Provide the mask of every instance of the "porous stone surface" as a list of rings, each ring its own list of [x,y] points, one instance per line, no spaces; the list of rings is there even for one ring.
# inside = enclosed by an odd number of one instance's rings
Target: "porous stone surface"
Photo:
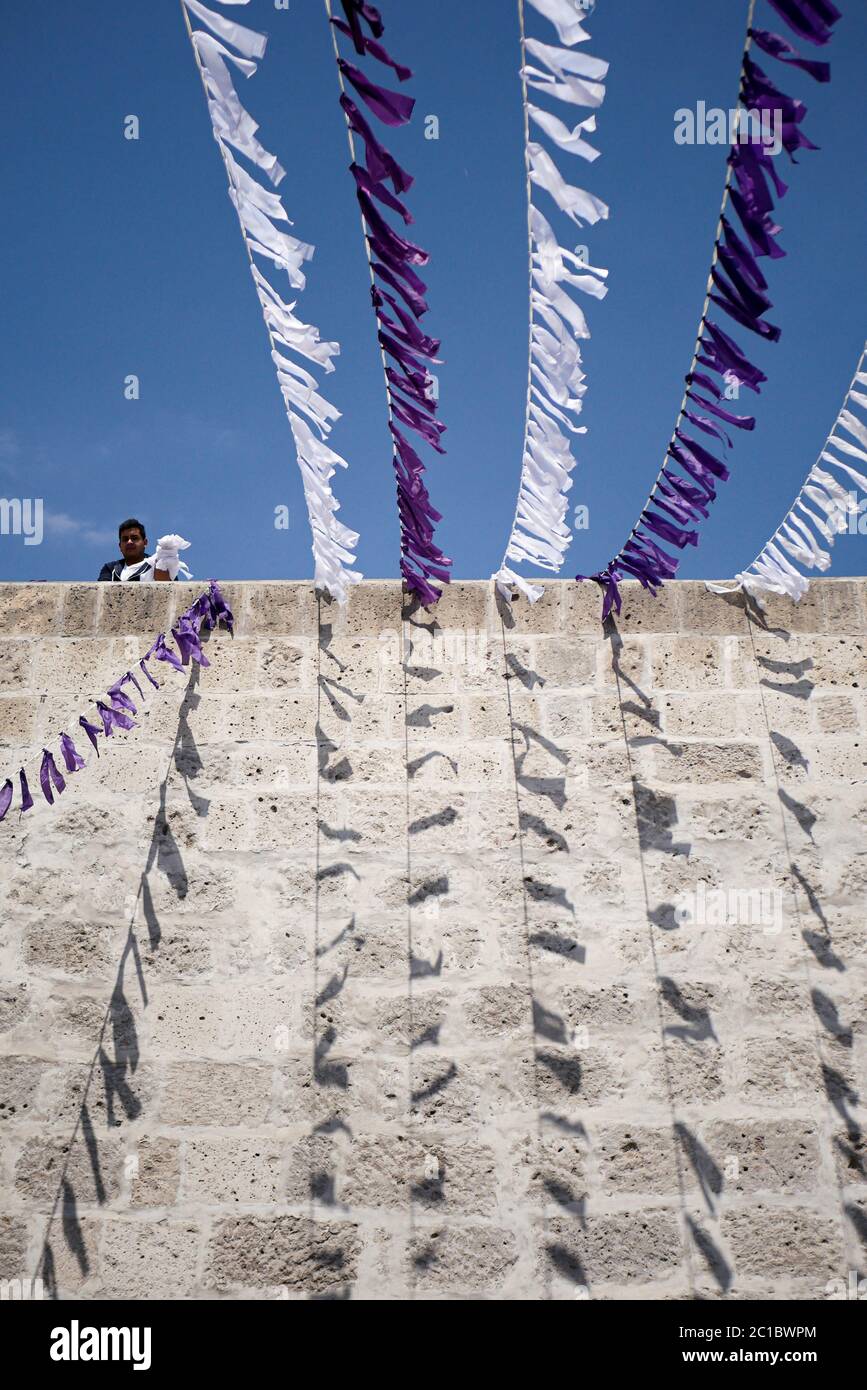
[[[341,610],[304,583],[227,583],[237,630],[210,634],[207,667],[178,673],[155,663],[160,690],[145,684],[134,729],[105,741],[52,807],[39,794],[38,759],[64,729],[90,754],[77,717],[139,658],[192,592],[179,586],[0,585],[0,743],[7,776],[26,764],[37,804],[0,824],[0,1280],[41,1276],[60,1299],[818,1299],[867,1270],[867,833],[867,582],[817,579],[800,606],[772,598],[764,615],[691,582],[670,583],[656,601],[627,583],[621,616],[603,632],[595,587],[551,581],[538,605],[502,605],[487,582],[454,582],[434,612],[418,608],[393,581],[364,582]]]

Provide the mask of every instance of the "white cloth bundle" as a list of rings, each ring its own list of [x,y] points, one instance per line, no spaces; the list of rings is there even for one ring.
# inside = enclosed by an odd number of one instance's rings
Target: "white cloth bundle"
[[[276,223],[292,225],[279,196],[264,187],[233,157],[229,145],[266,173],[276,187],[286,174],[275,158],[256,140],[257,125],[238,99],[229,63],[248,78],[257,70],[255,61],[264,55],[267,38],[206,8],[199,0],[184,0],[187,9],[212,31],[194,30],[192,36],[214,131],[227,167],[229,191],[251,259],[251,271],[271,344],[271,353],[294,441],[312,536],[316,584],[343,605],[351,586],[361,580],[361,573],[351,568],[359,535],[335,519],[339,506],[329,485],[337,466],[346,467],[346,461],[317,438],[301,416],[306,415],[324,439],[341,413],[317,391],[318,380],[304,367],[277,349],[277,345],[333,372],[332,358],[339,354],[339,344],[320,340],[319,330],[294,316],[294,303],[286,304],[251,257],[263,257],[285,271],[293,288],[304,289],[306,281],[300,266],[312,258],[315,248],[291,235]],[[157,567],[189,573],[177,554],[189,544],[179,536],[166,536],[158,543]],[[222,0],[228,4],[246,4],[249,0]]]
[[[159,537],[154,557],[154,570],[163,570],[167,571],[171,580],[175,580],[180,571],[187,580],[193,577],[190,571],[184,562],[180,560],[179,552],[188,549],[191,543],[179,535],[174,533]]]

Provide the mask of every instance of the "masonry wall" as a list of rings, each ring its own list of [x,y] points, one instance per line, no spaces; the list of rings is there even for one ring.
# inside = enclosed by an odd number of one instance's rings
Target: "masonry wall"
[[[300,582],[225,585],[238,627],[208,641],[209,668],[181,676],[160,665],[134,731],[114,737],[49,808],[36,781],[41,748],[133,663],[198,586],[0,585],[0,734],[5,778],[26,759],[38,805],[0,824],[0,1278],[40,1275],[58,1298],[821,1298],[867,1267],[867,1171],[863,1135],[867,1081],[867,738],[866,581],[816,580],[800,607],[776,600],[762,622],[695,583],[672,583],[655,603],[629,586],[617,630],[601,634],[596,588],[551,582],[538,606],[500,610],[487,583],[454,583],[433,615],[403,604],[398,583],[365,582],[343,612]]]

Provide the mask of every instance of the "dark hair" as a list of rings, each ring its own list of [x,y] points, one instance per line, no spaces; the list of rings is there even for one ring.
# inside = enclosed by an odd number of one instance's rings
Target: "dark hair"
[[[145,527],[140,521],[135,518],[129,518],[120,524],[118,531],[118,538],[120,539],[123,532],[128,529],[138,528],[144,540],[147,539]]]

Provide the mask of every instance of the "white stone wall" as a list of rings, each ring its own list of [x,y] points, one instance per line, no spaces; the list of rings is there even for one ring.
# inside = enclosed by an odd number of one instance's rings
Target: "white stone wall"
[[[197,586],[0,585],[0,734],[5,778],[26,758],[38,806],[0,824],[0,1279],[41,1274],[61,1298],[819,1298],[867,1264],[867,955],[867,686],[865,581],[817,580],[801,606],[774,602],[763,625],[696,583],[672,583],[655,603],[629,585],[617,633],[601,634],[595,587],[552,582],[538,606],[501,613],[487,583],[454,583],[433,615],[403,607],[398,583],[365,582],[344,611],[319,601],[308,583],[227,584],[237,635],[212,635],[209,668],[186,677],[160,666],[135,731],[113,738],[50,809],[35,779],[41,748],[125,671]]]

